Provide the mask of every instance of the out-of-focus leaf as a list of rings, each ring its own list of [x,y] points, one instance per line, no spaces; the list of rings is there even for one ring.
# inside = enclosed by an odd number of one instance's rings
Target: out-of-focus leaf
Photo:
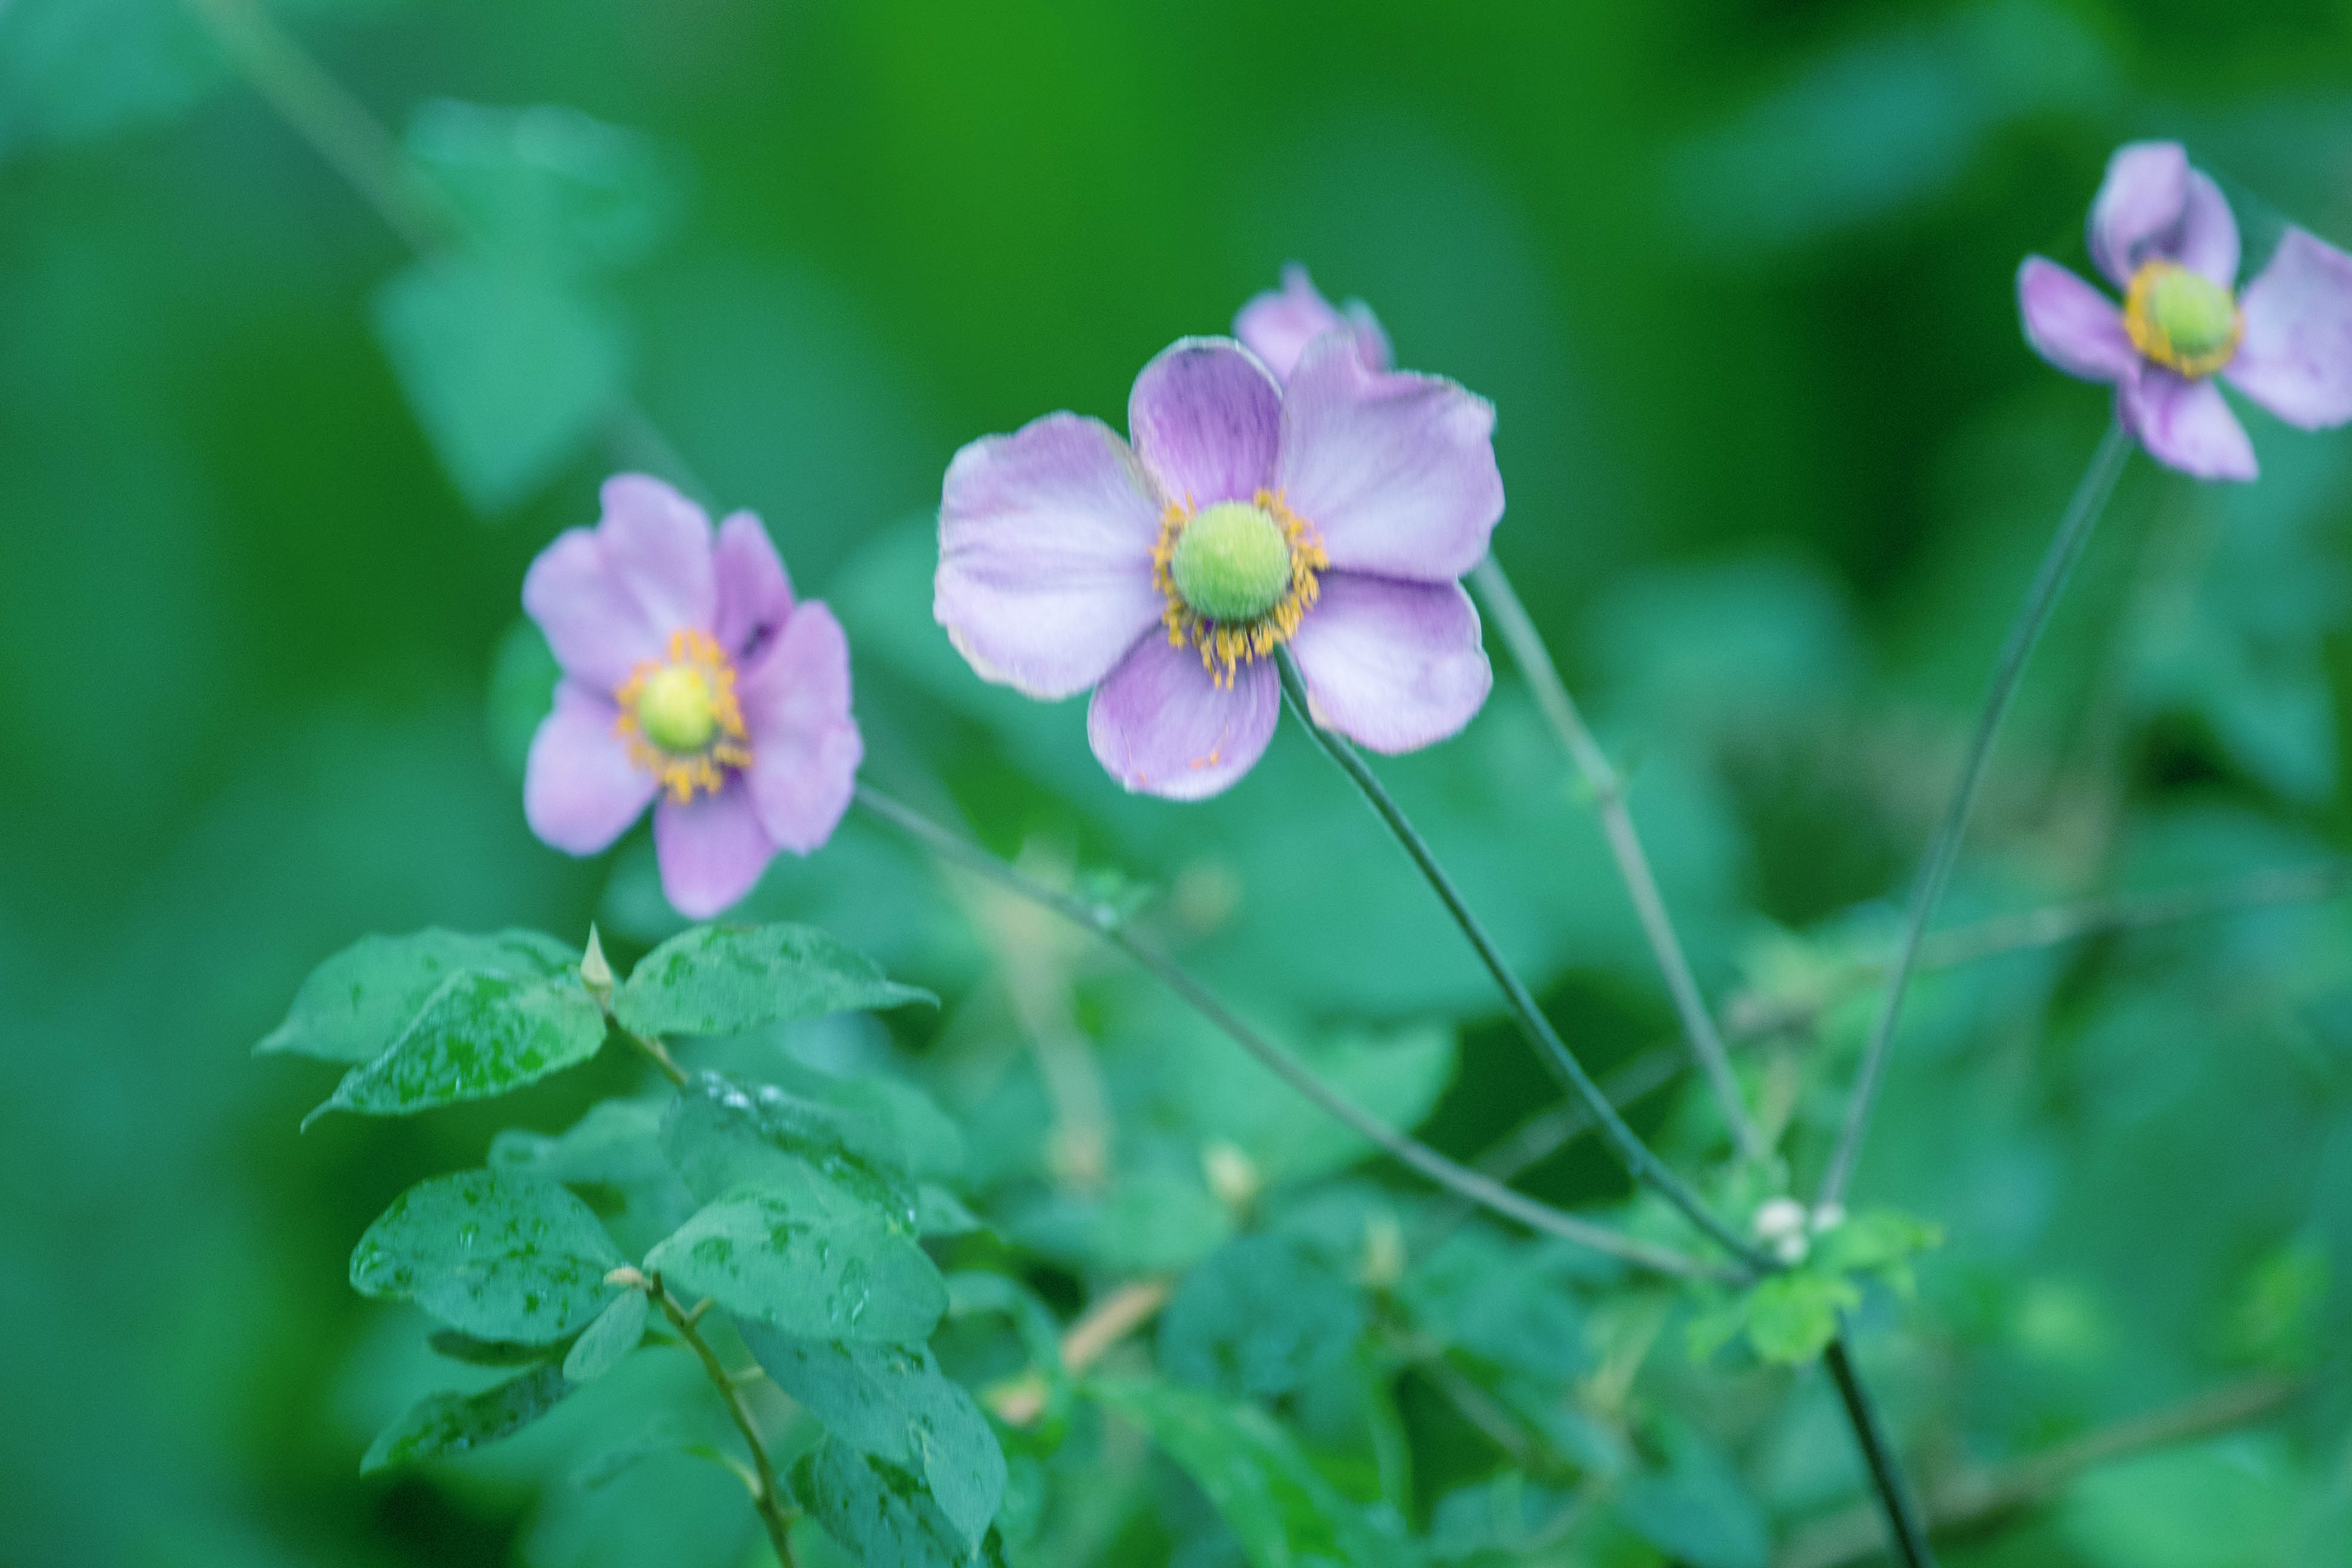
[[[2189,1448],[2149,1455],[2095,1469],[2071,1487],[2059,1510],[2065,1542],[2097,1568],[2249,1568],[2280,1563],[2295,1501],[2294,1477],[2274,1445],[2227,1438]]]
[[[1365,1322],[1362,1298],[1354,1284],[1294,1238],[1245,1236],[1225,1245],[1188,1273],[1160,1319],[1158,1342],[1161,1368],[1173,1380],[1223,1393],[1266,1396],[1293,1391],[1347,1355]]]
[[[1233,1233],[1232,1214],[1197,1181],[1164,1170],[1144,1170],[1122,1176],[1107,1194],[1094,1201],[1056,1194],[1027,1207],[1004,1213],[1003,1225],[1020,1242],[1077,1267],[1094,1267],[1116,1273],[1155,1273],[1188,1268],[1212,1251]]]
[[[764,1175],[762,1186],[730,1194],[705,1207],[648,1255],[646,1264],[685,1292],[713,1297],[735,1314],[804,1337],[912,1343],[927,1339],[946,1307],[946,1289],[938,1270],[907,1229],[878,1209],[803,1166],[783,1161]]]
[[[705,1073],[686,1086],[663,1119],[662,1141],[665,1152],[688,1186],[708,1202],[738,1188],[774,1183],[788,1186],[811,1168],[890,1215],[894,1222],[910,1227],[916,1220],[916,1189],[905,1172],[893,1128],[869,1113],[799,1097],[772,1084],[742,1089],[719,1075]]]
[[[449,1325],[481,1339],[547,1343],[564,1338],[598,1316],[610,1296],[603,1277],[623,1260],[593,1215],[582,1201],[551,1181],[485,1170],[430,1178],[403,1194],[366,1231],[351,1258],[351,1282],[362,1295],[413,1301]]]
[[[482,972],[461,972],[443,982],[392,1045],[374,1059],[346,1073],[333,1093],[304,1123],[337,1109],[372,1115],[406,1115],[449,1104],[502,1095],[593,1058],[604,1040],[607,1020],[574,971],[539,979]]]
[[[546,1364],[478,1394],[441,1394],[428,1397],[392,1423],[375,1438],[361,1462],[362,1473],[432,1458],[457,1454],[502,1439],[541,1417],[564,1398],[572,1385],[560,1367]]]
[[[411,406],[453,482],[478,511],[495,516],[525,500],[583,449],[616,408],[625,390],[629,356],[626,334],[616,317],[600,303],[546,277],[488,260],[449,254],[415,264],[383,285],[374,300],[374,324]]]
[[[648,1299],[642,1290],[626,1289],[579,1335],[561,1365],[563,1374],[571,1383],[583,1384],[600,1378],[639,1345],[642,1341],[649,1308]]]
[[[625,267],[650,254],[673,229],[683,205],[681,162],[647,137],[562,105],[499,108],[435,99],[416,108],[404,138],[408,155],[466,215],[472,238],[500,257],[556,271]]]
[[[754,927],[707,926],[695,928],[659,945],[637,964],[614,999],[614,1016],[628,1028],[652,1035],[729,1035],[782,1022],[840,1012],[893,1007],[917,1002],[938,1005],[930,993],[890,982],[875,963],[823,931],[808,926],[776,924]]]
[[[1696,1568],[1763,1568],[1769,1555],[1769,1540],[1763,1519],[1722,1454],[1694,1431],[1677,1426],[1665,1433],[1671,1468],[1631,1478],[1622,1484],[1614,1502],[1617,1514],[1631,1529],[1672,1558]]]
[[[494,657],[487,697],[487,721],[493,750],[512,778],[520,780],[524,776],[530,747],[540,724],[551,710],[554,689],[562,676],[562,669],[537,625],[526,617],[516,620],[500,638]]]
[[[900,1467],[851,1447],[836,1436],[801,1458],[791,1469],[790,1487],[796,1499],[865,1568],[948,1568],[965,1563],[1002,1564],[1003,1558],[992,1539],[979,1544],[968,1540],[921,1480]]]
[[[634,1256],[675,1229],[698,1206],[696,1195],[677,1176],[661,1145],[664,1103],[646,1100],[606,1100],[593,1107],[569,1130],[554,1136],[517,1129],[503,1130],[492,1140],[487,1163],[491,1169],[529,1173],[560,1182],[583,1199]]]
[[[1799,1269],[1768,1278],[1752,1288],[1745,1310],[1746,1332],[1759,1357],[1770,1363],[1795,1364],[1819,1356],[1837,1331],[1840,1313],[1860,1304],[1861,1291],[1843,1277]]]
[[[456,974],[471,973],[545,979],[576,966],[580,954],[552,937],[517,929],[480,936],[432,928],[400,937],[369,936],[322,963],[302,984],[284,1021],[255,1047],[257,1054],[285,1052],[356,1065],[374,1060],[405,1031],[434,993]]]
[[[1581,1312],[1570,1282],[1546,1265],[1535,1244],[1508,1240],[1481,1226],[1470,1226],[1457,1232],[1405,1276],[1399,1291],[1419,1323],[1440,1342],[1503,1368],[1557,1383],[1578,1374],[1589,1364]]]
[[[739,1325],[746,1344],[779,1386],[811,1412],[841,1442],[923,1479],[933,1499],[971,1547],[979,1545],[1003,1495],[1007,1473],[1003,1454],[984,1415],[964,1388],[943,1374],[928,1346],[819,1341],[786,1334],[752,1321]]]
[[[1534,1483],[1521,1471],[1510,1470],[1486,1481],[1454,1489],[1439,1499],[1432,1516],[1427,1543],[1431,1556],[1442,1563],[1479,1557],[1486,1553],[1502,1553],[1517,1562],[1538,1544],[1543,1530],[1568,1500],[1558,1491]]]

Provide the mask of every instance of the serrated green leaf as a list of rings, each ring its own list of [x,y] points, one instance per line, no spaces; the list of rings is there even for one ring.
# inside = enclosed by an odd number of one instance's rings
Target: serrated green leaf
[[[368,936],[318,965],[298,991],[285,1021],[255,1047],[256,1054],[290,1053],[359,1066],[380,1057],[415,1019],[427,1000],[456,973],[480,973],[544,979],[577,964],[580,954],[552,937],[516,929],[481,936],[432,928],[402,936]]]
[[[364,1234],[351,1259],[351,1284],[363,1295],[412,1301],[452,1327],[480,1339],[546,1344],[564,1338],[599,1315],[610,1297],[603,1277],[623,1260],[593,1215],[580,1199],[551,1181],[522,1175],[479,1170],[432,1178],[405,1192]]]
[[[764,1186],[729,1194],[703,1208],[647,1256],[646,1266],[686,1292],[714,1298],[731,1312],[793,1333],[821,1339],[913,1342],[927,1340],[946,1307],[946,1289],[936,1268],[906,1228],[877,1208],[803,1165],[781,1161]]]
[[[1223,1393],[1270,1396],[1296,1389],[1347,1355],[1366,1321],[1361,1293],[1354,1284],[1293,1238],[1252,1235],[1229,1242],[1187,1274],[1161,1317],[1157,1337],[1160,1366],[1171,1379]]]
[[[939,1506],[972,1547],[982,1541],[1003,1495],[1007,1472],[1003,1452],[983,1414],[965,1389],[943,1374],[928,1346],[824,1342],[789,1335],[755,1322],[738,1325],[749,1349],[781,1388],[817,1417],[838,1440],[923,1479]]]
[[[917,1217],[917,1190],[905,1170],[898,1142],[887,1122],[866,1111],[803,1098],[772,1085],[740,1086],[719,1075],[705,1073],[685,1086],[663,1119],[663,1151],[686,1184],[707,1202],[740,1187],[766,1184],[780,1165],[814,1170],[889,1214],[895,1222],[912,1229]],[[774,1179],[789,1184],[790,1172]]]
[[[1350,1568],[1402,1568],[1412,1560],[1407,1546],[1376,1528],[1359,1507],[1339,1495],[1311,1465],[1286,1431],[1258,1406],[1155,1382],[1125,1381],[1088,1384],[1089,1395],[1143,1428],[1161,1449],[1192,1477],[1232,1531],[1255,1568],[1307,1568],[1318,1564],[1344,1564]]]
[[[561,1365],[564,1377],[575,1384],[585,1384],[604,1375],[642,1342],[648,1311],[648,1299],[641,1289],[626,1289],[594,1319],[573,1343]]]
[[[782,923],[753,927],[700,926],[661,943],[635,966],[614,1000],[615,1016],[626,1028],[651,1035],[733,1035],[763,1026],[835,1013],[937,1002],[929,993],[890,982],[874,962],[814,927]]]
[[[327,1101],[310,1113],[303,1125],[338,1109],[370,1115],[404,1115],[458,1102],[500,1096],[594,1057],[605,1037],[604,1015],[574,973],[533,979],[507,974],[468,972],[452,975],[427,999],[409,1026],[380,1057],[348,1072]]]
[[[410,405],[451,479],[477,510],[501,513],[529,497],[583,449],[610,416],[625,392],[629,355],[625,332],[612,310],[550,276],[475,257],[442,255],[415,264],[383,284],[374,299],[374,324]]]
[[[504,1438],[543,1415],[564,1398],[572,1387],[561,1368],[548,1363],[479,1394],[436,1394],[418,1404],[379,1433],[361,1462],[362,1473],[432,1458],[461,1453]]]
[[[884,1459],[859,1452],[835,1436],[797,1460],[790,1474],[790,1488],[803,1507],[866,1568],[949,1568],[966,1563],[1002,1563],[1002,1555],[992,1537],[974,1548],[918,1477]]]
[[[1811,1269],[1796,1269],[1765,1278],[1751,1289],[1744,1304],[1744,1325],[1749,1342],[1761,1361],[1780,1364],[1794,1364],[1809,1361],[1821,1353],[1837,1331],[1841,1314],[1861,1304],[1861,1291],[1843,1276],[1820,1274]]]

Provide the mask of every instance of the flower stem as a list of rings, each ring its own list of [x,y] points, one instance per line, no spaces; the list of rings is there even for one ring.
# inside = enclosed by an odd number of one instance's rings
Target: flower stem
[[[1315,740],[1349,778],[1414,861],[1495,979],[1519,1026],[1538,1053],[1595,1117],[1630,1172],[1682,1212],[1693,1224],[1751,1269],[1768,1269],[1771,1266],[1707,1209],[1700,1198],[1639,1139],[1575,1057],[1570,1053],[1423,839],[1349,742],[1313,721],[1303,680],[1286,649],[1276,653],[1286,700]]]
[[[698,1331],[700,1310],[686,1310],[656,1276],[648,1281],[647,1290],[681,1339],[696,1355],[749,1447],[757,1484],[753,1501],[782,1568],[793,1568],[794,1559],[789,1540],[789,1524],[798,1511],[782,1500],[771,1458],[740,1386]]]
[[[1916,963],[1926,930],[1956,861],[1979,791],[1988,770],[1995,736],[2058,596],[2128,458],[2132,440],[2120,423],[2110,424],[2056,531],[2000,650],[1958,783],[1915,881],[1905,934],[1889,976],[1848,1105],[1842,1132],[1820,1188],[1820,1204],[1842,1204],[1871,1118],[1910,974]]]
[[[1825,1358],[1843,1401],[1897,1547],[1907,1568],[1935,1568],[1935,1560],[1922,1517],[1906,1487],[1881,1417],[1851,1358],[1843,1328],[1826,1348]]]
[[[860,783],[856,798],[866,809],[955,862],[1094,932],[1167,984],[1178,996],[1313,1104],[1434,1183],[1532,1229],[1560,1237],[1657,1272],[1684,1277],[1709,1275],[1717,1271],[1681,1253],[1636,1240],[1524,1196],[1463,1166],[1371,1116],[1231,1011],[1211,990],[1157,948],[1125,929],[1119,912],[1107,905],[1087,902],[1027,875],[871,785]]]
[[[1628,808],[1622,780],[1585,724],[1539,634],[1498,562],[1490,553],[1471,574],[1515,662],[1592,794],[1615,862],[1671,995],[1692,1054],[1705,1071],[1720,1110],[1742,1155],[1759,1159],[1767,1152],[1756,1124],[1747,1110],[1725,1046],[1682,948]]]
[[[649,1058],[652,1063],[674,1087],[684,1088],[689,1080],[689,1076],[658,1038],[643,1035],[625,1027],[614,1019],[610,1026]]]

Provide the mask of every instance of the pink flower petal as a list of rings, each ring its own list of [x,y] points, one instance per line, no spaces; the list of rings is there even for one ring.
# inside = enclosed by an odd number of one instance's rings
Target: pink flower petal
[[[649,623],[662,634],[680,629],[709,630],[714,620],[717,602],[710,523],[702,510],[663,481],[644,475],[622,474],[607,479],[601,491],[604,512],[597,534],[610,571],[637,598]]]
[[[986,437],[960,450],[946,476],[940,521],[940,561],[935,581],[934,616],[981,676],[1038,698],[1060,699],[1093,685],[1159,620],[1165,602],[1153,583],[1150,553],[1158,537],[1162,504],[1131,451],[1101,422],[1062,412],[1034,421],[1012,436]]]
[[[2017,289],[2026,338],[2039,354],[2067,374],[2095,382],[2116,382],[2132,374],[2139,356],[2123,327],[2121,312],[2111,300],[2067,268],[2039,257],[2029,257],[2019,270]]]
[[[625,681],[638,661],[661,657],[673,630],[709,628],[716,602],[709,526],[702,512],[666,485],[643,476],[621,475],[604,486],[604,516],[597,528],[567,530],[535,559],[525,578],[522,601],[569,675],[593,688],[608,692]]]
[[[1481,644],[1479,615],[1459,584],[1407,583],[1336,572],[1322,580],[1321,595],[1291,640],[1316,721],[1374,751],[1391,754],[1423,748],[1459,731],[1477,711],[1491,689],[1493,673]]]
[[[1333,567],[1428,583],[1458,579],[1483,557],[1505,501],[1492,446],[1493,406],[1448,380],[1426,375],[1370,371],[1349,338],[1333,332],[1310,343],[1286,390],[1277,486],[1290,508],[1317,528]]]
[[[1135,451],[1166,498],[1197,507],[1248,498],[1270,484],[1281,433],[1282,396],[1278,384],[1262,363],[1231,339],[1203,337],[1181,339],[1154,357],[1138,376],[1129,395],[1129,427]]]
[[[1088,710],[1088,737],[1097,758],[1127,789],[1177,800],[1195,800],[1220,793],[1240,778],[1262,756],[1280,712],[1280,686],[1273,661],[1262,658],[1238,668],[1233,687],[1215,687],[1195,647],[1172,646],[1164,635],[1144,639],[1096,690]]]
[[[655,810],[654,835],[664,896],[680,914],[696,921],[714,918],[742,899],[756,885],[777,849],[763,829],[741,778],[731,778],[716,795],[699,795],[688,804],[665,798]]]
[[[754,758],[744,777],[757,815],[769,837],[782,847],[805,856],[826,841],[849,805],[862,753],[862,738],[851,714],[849,650],[842,627],[825,605],[814,601],[802,605],[761,659],[746,670],[738,689]]]
[[[759,519],[749,511],[737,511],[722,521],[713,553],[717,605],[712,634],[728,655],[740,663],[756,657],[779,632],[792,614],[794,601],[786,570]]]
[[[1345,327],[1357,333],[1359,349],[1370,369],[1385,371],[1392,364],[1389,338],[1367,308],[1353,303],[1344,311],[1334,308],[1314,285],[1306,267],[1294,261],[1283,267],[1281,289],[1260,292],[1245,303],[1234,321],[1234,334],[1280,379],[1287,382],[1308,342],[1326,331]]]
[[[2182,145],[2169,142],[2127,143],[2112,156],[2092,208],[2088,226],[2088,248],[2098,268],[2119,289],[2127,287],[2133,273],[2179,223],[2188,201],[2189,166]]]
[[[2289,227],[2264,269],[2249,284],[2241,300],[2246,332],[2237,355],[2223,373],[2240,390],[2287,422],[2310,430],[2352,421],[2352,257],[2297,228]]]
[[[2168,466],[2201,479],[2252,480],[2259,471],[2250,440],[2212,379],[2187,380],[2154,365],[2144,365],[2138,374],[2118,384],[2117,413],[2148,454]]]
[[[2206,174],[2191,167],[2188,176],[2185,203],[2177,233],[2170,237],[2170,255],[2184,266],[2224,288],[2234,288],[2241,258],[2241,238],[2234,217],[2219,186]]]
[[[539,725],[528,754],[525,785],[526,819],[535,836],[551,846],[578,857],[604,850],[628,828],[653,798],[659,785],[650,773],[635,766],[614,728],[618,710],[605,698],[567,679],[557,686],[552,711]]]

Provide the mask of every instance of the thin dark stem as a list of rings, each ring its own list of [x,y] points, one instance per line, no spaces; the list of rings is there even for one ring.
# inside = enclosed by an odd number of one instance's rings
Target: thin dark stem
[[[1934,1568],[1935,1559],[1918,1508],[1910,1496],[1879,1414],[1851,1358],[1845,1334],[1842,1330],[1826,1349],[1825,1359],[1843,1401],[1899,1552],[1907,1568]]]
[[[1716,1272],[1687,1256],[1636,1240],[1525,1197],[1454,1162],[1381,1121],[1331,1088],[1287,1052],[1262,1036],[1181,965],[1125,928],[1118,910],[1078,899],[1022,872],[887,794],[861,782],[856,797],[866,809],[956,863],[1093,932],[1160,979],[1197,1012],[1315,1105],[1423,1175],[1469,1200],[1534,1229],[1569,1239],[1655,1271],[1680,1277]]]
[[[684,1088],[691,1077],[677,1061],[659,1039],[632,1031],[614,1021],[611,1026],[649,1058],[652,1063],[674,1087]]]
[[[789,1540],[789,1524],[797,1510],[783,1500],[769,1453],[740,1384],[698,1331],[699,1309],[689,1312],[656,1276],[647,1281],[647,1290],[678,1335],[698,1358],[749,1447],[759,1492],[752,1500],[782,1568],[793,1568],[794,1559]]]
[[[1917,959],[1927,925],[1957,858],[1992,752],[1993,742],[2032,652],[2128,457],[2132,441],[2120,424],[2111,424],[2078,486],[2002,646],[1956,788],[1915,882],[1904,939],[1894,963],[1851,1096],[1842,1133],[1822,1184],[1819,1200],[1823,1205],[1842,1203],[1865,1137],[1909,978]]]
[[[1562,1042],[1417,830],[1349,742],[1313,721],[1302,679],[1285,649],[1276,652],[1286,700],[1307,730],[1358,788],[1423,874],[1501,990],[1514,1018],[1539,1056],[1591,1112],[1634,1177],[1661,1194],[1701,1230],[1751,1269],[1768,1269],[1771,1266],[1712,1214],[1696,1194],[1642,1142]]]
[[[1705,1071],[1720,1110],[1743,1154],[1756,1158],[1766,1152],[1759,1132],[1745,1104],[1724,1043],[1684,952],[1627,805],[1622,780],[1584,722],[1540,635],[1498,562],[1490,554],[1471,575],[1519,670],[1592,795],[1615,862],[1672,998],[1691,1052]]]

